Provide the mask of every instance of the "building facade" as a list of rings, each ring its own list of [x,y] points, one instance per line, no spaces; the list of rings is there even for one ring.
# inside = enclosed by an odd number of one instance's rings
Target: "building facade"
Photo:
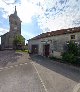
[[[13,49],[14,47],[13,43],[14,39],[17,35],[21,35],[21,21],[17,14],[16,5],[15,8],[15,12],[9,16],[9,22],[10,28],[9,32],[8,32],[5,34],[1,36],[1,47],[2,49],[9,48]],[[25,38],[24,40],[24,46],[25,44]]]
[[[65,45],[66,45],[68,41],[72,40],[79,44],[80,44],[80,27],[75,27],[73,28],[65,29],[54,31],[41,34],[33,38],[28,40],[28,48],[30,53],[38,54],[44,56],[48,57],[49,56],[54,56],[58,58],[62,58],[61,57],[62,52],[64,52],[66,48],[65,49]]]

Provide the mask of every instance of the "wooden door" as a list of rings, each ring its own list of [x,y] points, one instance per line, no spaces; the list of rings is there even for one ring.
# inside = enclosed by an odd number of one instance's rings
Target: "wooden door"
[[[49,51],[50,45],[48,44],[44,46],[44,53],[47,58],[49,55]]]

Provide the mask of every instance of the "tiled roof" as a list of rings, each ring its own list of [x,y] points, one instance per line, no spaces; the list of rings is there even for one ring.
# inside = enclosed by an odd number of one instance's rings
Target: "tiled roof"
[[[80,27],[75,27],[73,28],[63,29],[55,31],[47,32],[48,33],[43,33],[37,36],[32,38],[33,39],[28,39],[30,40],[34,40],[44,38],[54,36],[60,35],[73,33],[80,32]]]

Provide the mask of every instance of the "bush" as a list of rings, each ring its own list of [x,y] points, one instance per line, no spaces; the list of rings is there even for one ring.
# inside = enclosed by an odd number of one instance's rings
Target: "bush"
[[[76,57],[78,54],[78,45],[76,44],[74,43],[76,42],[70,41],[69,44],[67,44],[68,49],[67,50],[68,53],[73,53]]]
[[[68,63],[72,63],[72,64],[76,62],[76,56],[72,53],[67,53],[69,52],[65,53],[67,52],[63,53],[62,58],[62,60],[68,62]]]
[[[66,53],[65,51],[62,55],[62,60],[68,62],[66,63],[77,64],[78,65],[79,64],[80,66],[80,57],[79,59],[80,53],[80,47],[76,44],[74,43],[76,42],[71,41],[67,44],[67,48]]]

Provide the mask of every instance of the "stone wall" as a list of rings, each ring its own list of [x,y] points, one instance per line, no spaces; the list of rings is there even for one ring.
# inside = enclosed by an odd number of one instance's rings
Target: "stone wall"
[[[13,43],[14,38],[18,35],[21,35],[17,32],[13,31],[14,32],[9,32],[3,35],[2,34],[1,41],[1,45],[2,49],[9,48],[14,48]],[[25,38],[24,40],[24,46],[25,44]]]
[[[1,36],[1,45],[2,49],[7,48],[14,48],[13,45],[13,41],[16,35],[21,35],[21,21],[19,17],[18,18],[16,8],[15,6],[15,11],[13,15],[12,13],[9,17],[10,31],[5,34]],[[25,39],[24,41],[24,46],[25,44]]]
[[[64,52],[65,48],[64,50],[64,47],[66,43],[66,42],[71,40],[71,35],[75,35],[75,39],[74,40],[79,42],[80,44],[80,32],[76,33],[74,33],[61,35],[49,37],[41,39],[33,40],[29,40],[28,43],[28,48],[31,52],[31,45],[36,44],[40,45],[39,46],[39,53],[37,54],[42,55],[43,55],[43,45],[47,44],[51,44],[50,45],[49,54],[50,52],[49,56],[54,56],[60,58],[61,58],[61,53]]]

